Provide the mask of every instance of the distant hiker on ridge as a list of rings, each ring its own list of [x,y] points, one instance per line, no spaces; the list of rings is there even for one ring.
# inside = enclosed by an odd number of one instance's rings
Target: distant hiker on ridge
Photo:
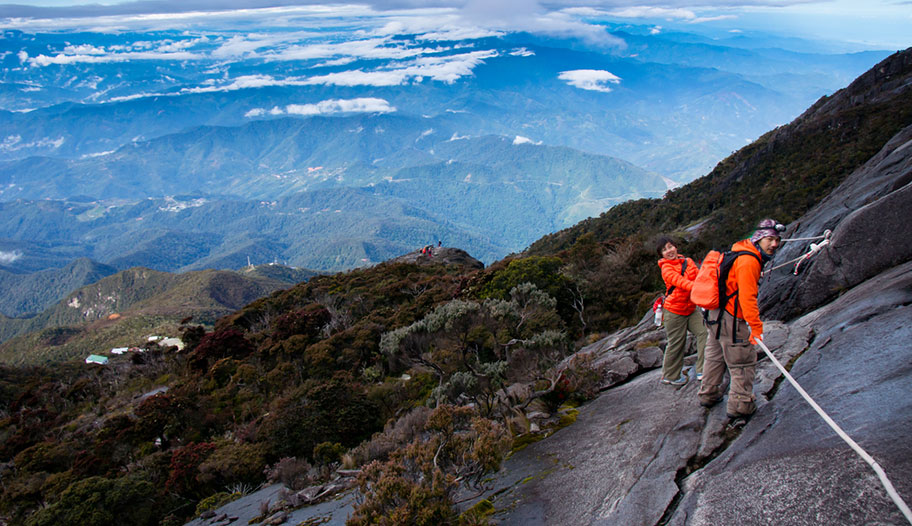
[[[763,219],[751,237],[738,242],[732,246],[732,252],[744,252],[739,256],[735,257],[725,280],[725,296],[720,299],[720,309],[711,311],[708,316],[709,321],[718,320],[718,325],[713,327],[705,352],[705,370],[699,395],[701,406],[710,407],[722,399],[720,388],[725,368],[729,370],[731,379],[726,412],[730,418],[750,417],[756,410],[752,391],[756,364],[756,351],[753,345],[763,338],[763,324],[759,317],[759,310],[757,298],[762,266],[771,259],[780,245],[781,233],[786,228],[772,219]]]
[[[657,253],[661,258],[658,262],[666,289],[663,306],[663,321],[667,342],[664,357],[662,383],[678,386],[687,384],[688,378],[682,371],[686,339],[688,329],[696,337],[697,353],[697,360],[695,365],[696,379],[700,380],[703,376],[704,354],[708,334],[701,314],[690,300],[690,292],[697,274],[697,266],[692,259],[679,254],[676,244],[671,238],[664,236],[657,241]]]

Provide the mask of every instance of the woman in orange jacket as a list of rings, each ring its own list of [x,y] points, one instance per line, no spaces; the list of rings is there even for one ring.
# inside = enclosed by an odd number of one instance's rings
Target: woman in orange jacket
[[[658,262],[666,289],[663,308],[664,314],[663,324],[667,341],[664,358],[662,383],[679,386],[686,385],[688,377],[682,373],[685,343],[688,329],[696,338],[697,350],[697,358],[695,369],[697,380],[701,380],[703,372],[704,352],[708,334],[701,314],[690,300],[690,292],[699,269],[694,261],[679,254],[675,242],[668,237],[661,237],[657,244],[657,253],[661,258]]]

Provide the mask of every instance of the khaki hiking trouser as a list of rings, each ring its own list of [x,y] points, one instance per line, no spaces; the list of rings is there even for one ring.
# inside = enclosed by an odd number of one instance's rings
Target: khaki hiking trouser
[[[718,326],[714,324],[707,327],[710,332],[705,351],[704,375],[698,397],[704,403],[711,404],[722,398],[720,387],[727,366],[731,377],[727,407],[727,413],[732,416],[744,416],[752,414],[756,409],[752,392],[756,365],[756,349],[748,341],[750,334],[749,326],[743,319],[737,319],[735,323],[734,342],[732,332],[733,316],[724,310],[721,319],[721,331],[719,339],[715,337]],[[718,316],[719,310],[709,311],[709,320],[715,320]]]
[[[696,337],[697,357],[695,367],[696,373],[702,373],[704,365],[704,351],[707,341],[708,333],[703,321],[702,312],[698,309],[686,316],[675,314],[669,311],[665,310],[663,323],[667,340],[663,364],[663,378],[672,381],[677,380],[681,375],[685,350],[687,332],[690,331]]]

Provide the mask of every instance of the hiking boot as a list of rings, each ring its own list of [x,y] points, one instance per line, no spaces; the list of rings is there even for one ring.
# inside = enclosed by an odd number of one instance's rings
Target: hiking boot
[[[675,386],[682,386],[686,385],[688,381],[688,377],[686,375],[682,374],[678,379],[674,380],[668,380],[664,378],[660,381],[664,384]]]
[[[742,418],[747,419],[756,412],[756,406],[753,400],[744,400],[745,396],[741,399],[745,401],[738,400],[738,395],[733,395],[733,398],[730,398],[726,411],[728,417],[732,419]]]
[[[754,413],[745,414],[739,413],[735,413],[727,412],[726,415],[730,420],[734,421],[738,420],[747,421],[752,417]]]
[[[700,405],[707,408],[711,408],[720,402],[724,398],[720,396],[721,397],[709,398],[701,398]]]

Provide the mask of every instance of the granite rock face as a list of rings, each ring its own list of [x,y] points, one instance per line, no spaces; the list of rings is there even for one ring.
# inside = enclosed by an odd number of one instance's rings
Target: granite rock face
[[[682,497],[668,524],[681,525],[711,525],[736,523],[813,525],[824,524],[903,524],[905,520],[884,490],[872,469],[836,435],[790,385],[782,385],[771,401],[761,408],[736,440],[709,464],[682,481]],[[832,303],[793,322],[792,327],[809,329],[815,338],[791,371],[798,382],[850,437],[876,459],[907,503],[912,497],[912,349],[908,344],[912,335],[912,262],[883,273],[855,288]]]
[[[779,371],[765,355],[759,362],[754,391],[758,399],[758,413],[744,425],[733,425],[725,415],[724,402],[708,410],[698,405],[696,380],[679,389],[660,384],[660,372],[653,369],[603,393],[600,397],[581,408],[576,423],[510,456],[486,496],[495,505],[494,523],[524,525],[583,524],[613,525],[824,524],[899,524],[904,520],[883,489],[872,470],[841,440],[782,377]],[[900,494],[912,499],[912,346],[912,263],[903,264],[863,283],[833,302],[790,323],[767,322],[767,343],[782,364],[794,363],[792,374],[841,427],[879,461]]]
[[[912,224],[912,126],[908,126],[889,141],[879,153],[853,174],[830,195],[789,228],[786,238],[806,238],[820,235],[827,230],[833,231],[830,244],[800,266],[798,277],[794,276],[790,267],[772,272],[760,285],[760,308],[768,318],[788,319],[833,299],[840,293],[883,271],[912,259],[912,245],[902,236]],[[810,242],[786,242],[772,264],[789,261],[807,252]]]

